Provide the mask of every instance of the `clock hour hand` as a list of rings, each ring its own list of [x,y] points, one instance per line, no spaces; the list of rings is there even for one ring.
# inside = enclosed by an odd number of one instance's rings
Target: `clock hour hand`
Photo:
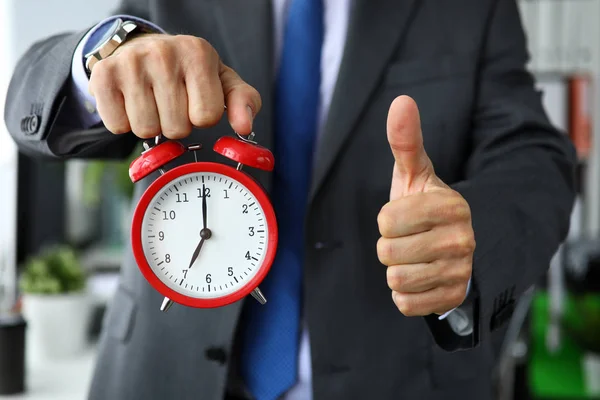
[[[206,240],[210,238],[212,234],[210,230],[208,229],[202,229],[200,233],[201,239],[192,256],[188,269],[191,269],[192,266],[198,257],[205,241]]]
[[[201,249],[204,243],[205,239],[203,238],[202,238],[195,250],[192,256],[188,269],[191,269],[192,266],[198,257]]]

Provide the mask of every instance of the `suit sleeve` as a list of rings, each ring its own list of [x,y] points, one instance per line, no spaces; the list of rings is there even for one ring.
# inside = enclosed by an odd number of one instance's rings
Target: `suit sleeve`
[[[18,61],[8,88],[4,116],[8,130],[21,151],[32,156],[51,159],[70,158],[96,158],[117,159],[126,157],[134,149],[137,139],[133,134],[114,135],[107,131],[102,124],[91,127],[86,126],[80,115],[80,111],[73,96],[71,73],[73,55],[79,43],[88,30],[64,33],[47,38],[34,44]],[[147,0],[123,0],[120,7],[115,13],[132,15],[141,18],[148,19]]]
[[[567,136],[553,127],[545,114],[539,93],[535,90],[534,81],[525,68],[528,57],[525,37],[515,0],[496,0],[488,24],[487,36],[482,54],[477,102],[473,121],[472,150],[466,169],[465,180],[452,186],[461,193],[470,205],[476,242],[472,277],[473,289],[466,302],[473,309],[474,331],[468,338],[451,334],[447,325],[441,325],[433,316],[425,317],[440,347],[450,351],[474,347],[509,320],[517,298],[546,272],[551,258],[566,236],[575,192],[575,151]]]

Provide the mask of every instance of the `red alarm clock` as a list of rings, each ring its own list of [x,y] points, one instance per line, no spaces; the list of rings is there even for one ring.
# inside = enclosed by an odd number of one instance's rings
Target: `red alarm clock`
[[[275,159],[269,150],[258,145],[252,133],[249,137],[222,137],[215,144],[212,150],[238,163],[237,168],[214,162],[194,162],[178,166],[165,172],[165,165],[189,151],[198,151],[201,145],[186,146],[177,141],[155,141],[154,147],[144,142],[145,152],[130,164],[129,176],[134,183],[158,170],[161,174],[143,193],[133,213],[131,237],[134,257],[143,275],[154,289],[165,297],[160,309],[166,312],[173,302],[196,308],[210,308],[228,305],[250,294],[263,304],[267,301],[258,287],[268,272],[275,257],[278,238],[278,229],[273,207],[265,191],[252,177],[241,171],[244,165],[272,172]]]

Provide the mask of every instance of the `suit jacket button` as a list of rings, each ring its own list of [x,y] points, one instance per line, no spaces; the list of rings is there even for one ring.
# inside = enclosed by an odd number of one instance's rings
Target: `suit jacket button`
[[[205,350],[205,356],[208,360],[217,362],[222,365],[224,365],[227,361],[227,354],[224,348],[220,347],[210,347]]]
[[[32,114],[23,118],[21,121],[21,131],[27,134],[32,134],[36,133],[39,129],[41,120],[39,115]]]
[[[25,133],[29,133],[29,117],[25,117],[21,119],[20,124],[21,131]]]
[[[32,115],[31,114],[29,123],[30,133],[37,133],[38,129],[39,131],[40,121],[40,116],[38,115]]]

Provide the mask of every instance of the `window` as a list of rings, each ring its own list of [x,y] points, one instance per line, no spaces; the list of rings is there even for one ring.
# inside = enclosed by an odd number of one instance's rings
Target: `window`
[[[11,307],[15,296],[15,284],[16,270],[15,266],[16,232],[17,168],[17,155],[16,146],[7,132],[3,117],[6,92],[14,63],[11,50],[11,35],[12,25],[10,16],[12,15],[10,1],[0,1],[0,53],[2,61],[0,65],[0,117],[0,156],[0,187],[2,191],[0,198],[0,209],[3,215],[0,227],[0,285],[3,289],[4,295],[0,300],[0,312],[7,308]]]

